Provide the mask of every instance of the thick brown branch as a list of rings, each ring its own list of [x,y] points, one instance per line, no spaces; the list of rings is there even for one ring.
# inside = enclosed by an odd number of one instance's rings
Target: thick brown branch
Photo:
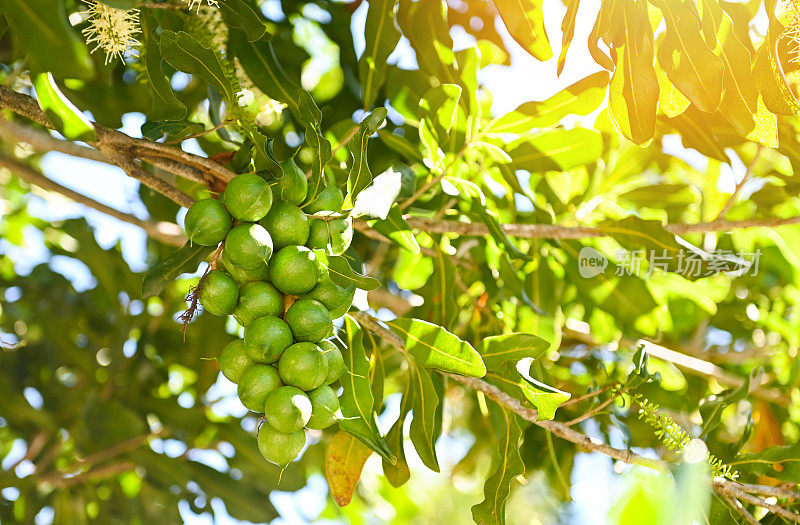
[[[502,224],[502,229],[509,235],[520,238],[577,239],[592,237],[602,237],[607,235],[602,229],[593,227],[568,226],[539,224]],[[690,224],[683,223],[669,224],[664,225],[666,229],[677,235],[689,233],[726,231],[759,227],[776,227],[800,224],[800,216],[785,218],[764,218],[734,221],[720,220],[711,222]],[[489,236],[488,228],[484,224],[432,219],[420,217],[408,216],[404,219],[413,228],[430,233],[455,233],[468,236]]]
[[[231,180],[236,174],[208,158],[195,155],[174,147],[159,143],[131,137],[119,131],[94,123],[98,138],[96,142],[90,144],[103,152],[102,145],[109,146],[113,145],[122,154],[132,153],[138,158],[144,158],[153,156],[170,159],[180,162],[205,172],[213,177],[226,182]],[[13,90],[5,86],[0,86],[0,106],[10,110],[50,129],[54,127],[33,97]]]
[[[22,142],[29,144],[34,150],[45,152],[52,151],[66,154],[99,162],[108,163],[107,159],[100,151],[67,141],[58,139],[45,132],[30,126],[22,125],[15,121],[5,119],[0,116],[0,137],[9,143]]]
[[[85,196],[69,188],[63,186],[51,180],[27,165],[15,160],[0,155],[0,166],[8,169],[22,179],[43,189],[58,193],[74,201],[113,217],[124,222],[140,227],[151,237],[167,244],[175,246],[181,246],[185,243],[186,239],[178,226],[172,223],[143,220],[133,215],[122,212]]]
[[[800,523],[800,515],[790,511],[787,509],[778,505],[770,503],[760,498],[747,493],[740,488],[738,483],[732,482],[725,482],[715,479],[712,483],[713,488],[719,493],[725,496],[738,499],[763,508],[768,510],[786,519],[795,523]]]

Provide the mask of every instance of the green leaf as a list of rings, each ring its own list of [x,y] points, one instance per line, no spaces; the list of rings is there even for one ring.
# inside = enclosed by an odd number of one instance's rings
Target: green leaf
[[[395,204],[389,211],[385,219],[376,221],[372,224],[372,228],[385,236],[398,245],[412,253],[416,254],[420,252],[420,247],[410,227],[402,217],[402,213]]]
[[[438,134],[443,143],[446,136],[453,128],[456,122],[459,108],[458,104],[462,94],[462,88],[457,84],[443,84],[430,88],[423,96],[418,103],[420,107],[429,121],[436,124],[436,128],[444,132]]]
[[[396,457],[397,461],[393,466],[389,461],[383,460],[382,465],[384,474],[392,486],[399,487],[406,483],[410,477],[410,470],[407,463],[404,450],[404,423],[411,408],[414,395],[411,389],[411,383],[409,378],[402,396],[399,407],[400,415],[386,435],[386,441]]]
[[[756,52],[753,68],[753,74],[757,87],[763,98],[765,106],[772,112],[791,116],[796,115],[800,109],[800,104],[788,85],[782,69],[777,48],[779,39],[785,34],[785,29],[776,16],[776,0],[766,0],[764,6],[769,21],[766,37]]]
[[[147,298],[158,294],[181,274],[195,271],[200,263],[213,251],[214,247],[208,246],[193,245],[188,241],[183,247],[177,250],[165,259],[148,270],[144,277],[142,287],[142,297]]]
[[[734,257],[726,257],[706,252],[678,238],[672,233],[665,229],[660,220],[647,220],[634,216],[630,216],[621,220],[605,222],[598,227],[632,254],[638,250],[644,250],[643,259],[652,262],[651,271],[654,265],[660,269],[680,274],[687,279],[693,280],[719,272],[741,269],[744,262]]]
[[[423,307],[426,311],[421,315],[429,321],[447,328],[452,328],[457,320],[459,312],[455,295],[452,291],[455,287],[455,271],[454,266],[448,255],[444,253],[440,245],[437,242],[434,246],[434,254],[431,258],[433,265],[433,272],[425,287],[418,292],[425,298]]]
[[[422,462],[430,469],[436,472],[440,471],[438,460],[436,454],[435,446],[441,427],[441,407],[440,402],[442,391],[438,389],[430,373],[425,369],[415,364],[410,367],[410,379],[413,398],[412,418],[409,432],[409,436]]]
[[[403,338],[406,350],[415,358],[420,365],[442,371],[472,377],[481,377],[486,374],[486,368],[480,356],[470,344],[462,340],[442,327],[419,319],[399,318],[386,323]]]
[[[33,74],[50,72],[59,77],[89,79],[94,75],[94,65],[83,42],[69,25],[64,0],[0,0],[0,10],[4,13],[10,28],[27,53],[27,65]]]
[[[376,132],[386,118],[387,112],[386,108],[380,107],[372,111],[360,124],[357,132],[348,144],[348,148],[353,157],[353,163],[348,176],[347,186],[348,192],[345,202],[344,207],[351,208],[358,194],[372,182],[372,176],[368,162],[367,153],[369,137]]]
[[[34,77],[33,83],[36,90],[36,95],[39,105],[58,131],[69,140],[91,142],[97,139],[96,131],[92,123],[65,97],[56,84],[51,73],[42,73]]]
[[[119,9],[133,9],[137,7],[140,1],[136,0],[99,0],[103,3],[114,8]]]
[[[167,77],[164,73],[162,67],[163,62],[160,47],[160,39],[156,30],[148,31],[150,16],[145,16],[142,20],[142,25],[145,36],[141,59],[143,66],[143,76],[147,81],[152,99],[152,109],[147,118],[153,121],[181,121],[187,116],[187,108],[176,96]]]
[[[747,398],[749,394],[750,386],[751,381],[758,371],[757,367],[747,376],[741,386],[725,394],[721,394],[715,395],[713,399],[700,404],[699,411],[703,421],[701,439],[707,439],[711,432],[722,423],[722,414],[725,408]]]
[[[365,49],[358,62],[360,84],[362,88],[362,97],[365,108],[371,108],[376,99],[379,91],[385,80],[386,74],[386,60],[396,47],[401,35],[396,26],[394,16],[395,0],[371,0],[369,4],[365,28]]]
[[[551,170],[564,171],[583,165],[590,164],[602,156],[603,152],[603,138],[599,132],[583,128],[576,128],[568,130],[546,131],[534,134],[511,145],[508,152],[513,161],[508,165],[512,169],[522,169],[534,172]]]
[[[513,333],[501,335],[486,337],[477,348],[488,370],[496,369],[512,361],[516,362],[525,358],[531,358],[535,359],[542,355],[549,347],[550,343],[541,338],[534,335],[523,333]]]
[[[575,83],[542,102],[533,101],[524,103],[513,111],[504,115],[498,119],[489,127],[488,134],[502,134],[509,133],[524,134],[529,133],[532,129],[552,126],[558,123],[567,115],[587,115],[595,110],[604,101],[608,85],[609,77],[607,72],[602,71],[593,74]]]
[[[693,3],[674,2],[667,0],[656,0],[655,5],[662,11],[667,27],[666,36],[660,44],[658,51],[658,61],[669,79],[698,109],[707,112],[716,112],[722,99],[723,87],[724,65],[722,61],[707,45],[700,30],[700,18]]]
[[[763,475],[794,484],[800,479],[800,441],[790,445],[769,447],[758,453],[743,455],[728,463],[734,468],[740,471],[745,471],[753,475]]]
[[[327,256],[328,261],[327,266],[331,279],[334,283],[346,288],[352,285],[364,290],[369,291],[373,290],[381,286],[380,281],[371,277],[362,275],[353,269],[346,256],[342,255],[336,256]]]
[[[322,118],[322,113],[309,93],[304,90],[300,90],[298,99],[300,120],[305,123],[305,136],[307,145],[315,152],[311,164],[311,175],[308,181],[308,193],[306,201],[310,202],[321,190],[324,184],[324,168],[332,157],[331,143],[320,134],[320,129]]]
[[[164,29],[161,34],[161,54],[164,60],[176,69],[199,77],[215,88],[219,93],[223,94],[228,102],[235,101],[235,95],[230,81],[226,75],[220,57],[213,51],[202,44],[190,34],[182,31],[178,33]]]
[[[171,120],[156,121],[158,122],[149,121],[142,124],[141,129],[142,136],[153,141],[157,141],[165,136],[174,140],[178,140],[191,135],[203,132],[205,128],[203,124],[184,120],[175,121]]]
[[[221,14],[227,26],[243,30],[248,40],[252,42],[261,39],[267,31],[267,28],[259,13],[249,4],[243,0],[223,0],[218,6]]]
[[[356,437],[369,447],[391,463],[397,462],[381,434],[377,423],[377,416],[374,409],[374,400],[370,386],[369,375],[369,362],[366,356],[363,344],[363,331],[356,321],[347,314],[344,320],[346,331],[346,347],[342,352],[347,370],[340,380],[343,388],[343,392],[340,398],[340,405],[343,418],[339,423],[341,428]]]
[[[624,0],[623,5],[615,16],[621,17],[623,26],[624,36],[615,48],[615,67],[610,86],[609,104],[610,114],[616,126],[625,137],[637,144],[644,144],[653,138],[659,94],[659,87],[654,65],[654,45],[647,14],[647,3]]]
[[[286,73],[280,65],[271,42],[262,40],[257,42],[248,42],[245,33],[239,30],[233,29],[230,32],[230,46],[248,76],[259,89],[270,97],[287,104],[291,112],[296,115],[300,115],[300,107],[298,94],[302,88],[295,83]]]
[[[423,158],[417,147],[404,137],[395,134],[386,130],[382,129],[377,132],[380,138],[388,147],[404,156],[408,160],[421,161]]]
[[[552,56],[552,51],[545,28],[543,13],[543,0],[494,0],[495,5],[506,27],[511,35],[529,54],[542,61],[549,60]]]
[[[266,172],[277,180],[283,176],[283,169],[272,151],[271,140],[266,137],[258,131],[251,129],[247,129],[243,132],[248,135],[253,145],[252,155],[254,167],[257,172]]]
[[[521,420],[518,416],[502,405],[498,405],[489,411],[492,429],[499,440],[498,453],[494,463],[495,467],[494,473],[487,479],[484,485],[484,501],[472,507],[473,520],[479,524],[505,524],[506,501],[510,495],[513,482],[517,476],[524,474],[525,466],[519,451],[522,434]]]
[[[759,94],[751,68],[751,56],[749,50],[736,36],[732,20],[716,1],[703,0],[703,29],[705,34],[715,38],[715,51],[722,59],[726,67],[723,81],[724,91],[720,111],[741,136],[769,147],[776,147],[778,144],[776,116],[768,110]]]

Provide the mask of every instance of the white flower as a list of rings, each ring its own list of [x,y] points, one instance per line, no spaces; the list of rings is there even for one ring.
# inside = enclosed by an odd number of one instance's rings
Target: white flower
[[[244,89],[236,93],[237,100],[239,107],[244,107],[248,106],[254,102],[255,98],[254,92],[248,89]]]
[[[287,105],[270,98],[268,98],[263,110],[258,113],[255,118],[256,124],[261,127],[269,127],[280,118],[282,111]]]
[[[203,0],[184,0],[184,2],[188,4],[191,11],[196,5],[199,13],[200,6],[203,4]],[[209,6],[218,6],[218,0],[205,0]]]
[[[122,59],[127,50],[140,44],[135,35],[140,33],[139,22],[139,12],[135,9],[130,10],[118,9],[109,6],[96,0],[83,0],[90,7],[84,14],[89,25],[82,31],[87,39],[87,44],[96,44],[92,52],[102,49],[106,55],[105,63],[109,63],[114,58]]]

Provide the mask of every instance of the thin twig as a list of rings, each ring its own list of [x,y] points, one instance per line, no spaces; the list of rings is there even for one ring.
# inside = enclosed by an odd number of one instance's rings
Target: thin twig
[[[771,486],[755,484],[738,483],[738,487],[746,492],[760,495],[781,498],[795,499],[800,500],[800,492],[779,486]]]
[[[760,498],[747,493],[739,488],[737,483],[728,482],[724,483],[716,479],[712,481],[712,485],[717,492],[724,494],[771,511],[775,514],[795,523],[800,523],[800,515],[790,511],[782,507],[768,502]]]
[[[127,223],[140,227],[151,237],[167,244],[175,246],[181,246],[187,241],[179,226],[173,223],[167,222],[143,220],[133,215],[116,210],[116,209],[94,200],[51,180],[27,165],[4,156],[0,155],[0,166],[6,168],[19,177],[34,185],[46,190],[58,193],[76,202]]]
[[[604,409],[609,405],[614,402],[617,396],[615,396],[606,400],[599,405],[595,407],[589,411],[579,417],[564,423],[564,424],[568,426],[572,426],[583,421],[592,417],[600,412]]]
[[[750,512],[746,509],[743,506],[738,500],[728,495],[722,494],[721,497],[739,514],[743,517],[748,524],[753,525],[761,525]]]
[[[744,175],[741,181],[737,184],[733,193],[717,216],[716,221],[723,220],[731,208],[735,203],[741,191],[745,185],[750,179],[752,177],[753,169],[763,150],[763,146],[759,145],[757,150],[747,167]]]

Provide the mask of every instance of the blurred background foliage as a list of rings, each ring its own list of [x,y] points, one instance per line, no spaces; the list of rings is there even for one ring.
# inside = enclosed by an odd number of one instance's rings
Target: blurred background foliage
[[[404,315],[440,324],[477,348],[487,336],[516,332],[534,334],[548,343],[530,368],[530,377],[574,396],[554,416],[597,440],[671,460],[678,458],[640,417],[628,393],[644,396],[750,483],[797,483],[800,429],[797,352],[800,332],[800,228],[680,227],[724,221],[792,220],[800,213],[794,169],[800,162],[793,41],[780,36],[797,21],[791,5],[775,15],[775,2],[604,1],[592,6],[569,0],[555,12],[564,35],[546,36],[540,2],[441,1],[238,1],[255,12],[287,78],[276,85],[259,79],[228,32],[247,32],[202,2],[198,10],[141,7],[140,55],[107,62],[78,41],[72,55],[61,40],[60,63],[43,62],[46,36],[26,31],[14,14],[19,1],[0,1],[0,57],[3,84],[27,93],[32,73],[51,70],[67,98],[101,125],[120,129],[131,112],[142,114],[142,135],[177,142],[209,129],[183,144],[237,171],[249,163],[255,143],[270,139],[277,158],[292,156],[309,171],[318,153],[306,140],[315,131],[336,150],[325,175],[345,188],[351,156],[343,142],[353,128],[375,105],[390,110],[385,124],[369,142],[368,163],[372,176],[398,166],[415,176],[417,189],[436,181],[408,207],[395,203],[391,213],[411,215],[404,227],[362,219],[349,254],[384,286],[358,297],[357,306],[385,320]],[[391,479],[408,482],[394,489],[373,454],[351,505],[340,509],[326,494],[322,457],[332,432],[313,432],[306,453],[283,472],[262,460],[253,438],[259,419],[239,406],[232,385],[219,375],[215,355],[236,335],[236,323],[201,313],[183,334],[177,318],[198,275],[183,275],[156,297],[140,298],[144,266],[163,260],[174,248],[150,238],[139,262],[123,256],[123,239],[100,243],[97,224],[79,216],[49,221],[40,200],[59,200],[2,168],[0,242],[0,521],[9,522],[175,523],[201,515],[255,522],[284,521],[333,519],[356,523],[467,523],[498,465],[497,405],[453,381],[433,377],[443,401],[436,406],[442,426],[434,435],[441,474],[431,473],[417,456],[419,438],[405,447],[411,472],[398,467]],[[503,482],[511,497],[497,501],[510,523],[598,523],[608,513],[614,523],[644,523],[652,512],[661,518],[693,485],[681,472],[658,478],[589,453],[519,419],[504,428],[520,425],[520,473]],[[760,254],[758,272],[688,279],[674,271],[614,276],[615,264],[598,276],[581,278],[577,257],[588,246],[615,261],[619,249],[649,249],[676,234],[661,224],[674,225],[685,240],[711,253]],[[561,55],[547,65],[569,71],[567,54],[576,22],[592,27],[585,50],[594,60],[570,87],[503,113],[481,79],[510,67],[518,46],[537,60],[549,60],[561,39]],[[184,113],[160,106],[146,55],[164,52],[157,41],[166,31],[186,31],[226,72],[221,90],[255,95],[237,103],[201,74],[165,56],[155,64]],[[382,431],[395,426],[414,369],[395,349],[381,343],[368,347],[371,386]],[[508,237],[497,226],[510,225],[598,226],[607,236],[573,239]],[[180,206],[143,186],[127,197],[142,218],[180,223]],[[28,122],[7,112],[1,153],[39,169],[45,152],[9,132],[8,123]],[[324,111],[322,128],[309,128],[292,110],[301,85]],[[86,6],[72,0],[58,3],[62,29],[75,38],[91,22],[74,16]],[[518,372],[505,364],[485,378],[524,399]],[[195,199],[208,195],[209,187],[146,166]],[[706,520],[725,524],[742,518],[714,494]],[[490,234],[462,236],[454,223],[482,223]],[[366,10],[366,27],[353,32],[355,14]],[[703,66],[695,76],[685,69],[686,58]],[[107,1],[128,9],[139,2]],[[643,368],[642,340],[651,357]],[[79,62],[89,73],[76,80]],[[445,222],[444,232],[425,226]],[[514,82],[536,84],[528,75]],[[123,190],[109,181],[108,193]]]

